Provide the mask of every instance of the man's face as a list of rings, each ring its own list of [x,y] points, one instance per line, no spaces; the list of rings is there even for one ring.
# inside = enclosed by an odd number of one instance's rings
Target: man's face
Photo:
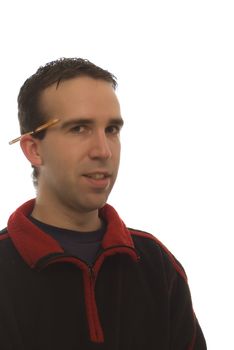
[[[38,149],[41,159],[40,172],[38,182],[38,195],[52,205],[58,205],[82,212],[94,211],[104,205],[117,177],[120,155],[120,146],[119,133],[122,123],[119,103],[111,84],[102,80],[96,80],[89,77],[79,77],[60,82],[59,87],[55,84],[45,89],[40,98],[40,105],[43,112],[47,115],[48,119],[59,118],[59,123],[47,130],[45,139],[38,141]]]

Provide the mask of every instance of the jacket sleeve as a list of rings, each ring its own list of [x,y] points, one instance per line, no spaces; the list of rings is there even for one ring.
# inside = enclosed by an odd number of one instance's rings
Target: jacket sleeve
[[[204,336],[197,319],[196,318],[195,316],[196,326],[196,336],[195,336],[193,349],[196,350],[203,349],[207,349],[207,348]]]
[[[192,302],[189,288],[185,273],[184,275],[176,272],[170,286],[169,292],[170,300],[169,304],[170,310],[170,335],[171,333],[170,342],[170,350],[207,350],[205,339],[200,326],[193,310]]]

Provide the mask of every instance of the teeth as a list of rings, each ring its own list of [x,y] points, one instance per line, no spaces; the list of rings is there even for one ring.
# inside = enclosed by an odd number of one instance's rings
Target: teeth
[[[88,177],[95,179],[101,179],[105,178],[105,175],[103,174],[95,174],[91,175],[88,175]]]

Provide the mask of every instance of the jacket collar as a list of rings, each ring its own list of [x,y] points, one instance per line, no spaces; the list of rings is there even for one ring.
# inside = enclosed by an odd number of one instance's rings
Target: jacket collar
[[[64,251],[60,245],[53,238],[46,234],[30,221],[28,217],[32,211],[35,203],[35,199],[32,199],[20,206],[10,217],[8,221],[8,226],[7,226],[9,235],[14,245],[21,256],[30,267],[35,267],[39,261],[47,256],[55,255],[63,255]],[[134,246],[130,233],[113,207],[107,204],[102,208],[100,210],[100,216],[107,222],[107,229],[102,242],[102,246],[104,250],[115,247],[123,247],[134,248]]]

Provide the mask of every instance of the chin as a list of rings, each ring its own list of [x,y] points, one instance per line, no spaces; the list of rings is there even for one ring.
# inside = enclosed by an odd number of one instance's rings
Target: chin
[[[85,203],[83,203],[83,209],[85,212],[89,212],[98,210],[102,208],[106,203],[107,201],[107,197],[105,197],[105,199],[97,201],[88,201]]]

